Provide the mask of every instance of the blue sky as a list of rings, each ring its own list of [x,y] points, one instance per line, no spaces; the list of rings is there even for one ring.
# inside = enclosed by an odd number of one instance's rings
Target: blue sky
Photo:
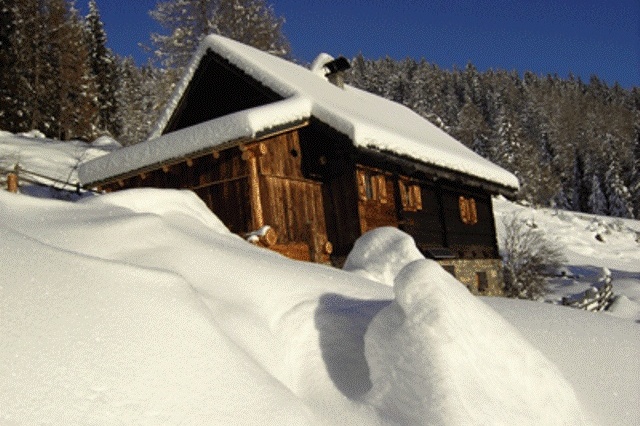
[[[401,59],[405,57],[422,58],[443,68],[462,67],[470,60],[481,72],[490,68],[533,72],[543,75],[556,73],[565,79],[570,72],[587,82],[593,73],[610,85],[617,81],[625,88],[640,87],[640,2],[636,0],[583,1],[567,0],[457,0],[271,0],[276,13],[286,18],[285,33],[291,44],[293,55],[303,61],[310,62],[321,51],[350,58],[361,52],[366,58],[375,59],[386,56]],[[145,62],[145,55],[137,44],[148,44],[150,32],[160,30],[148,16],[148,11],[154,7],[156,0],[97,0],[109,40],[109,45],[117,54],[134,56],[140,62]]]

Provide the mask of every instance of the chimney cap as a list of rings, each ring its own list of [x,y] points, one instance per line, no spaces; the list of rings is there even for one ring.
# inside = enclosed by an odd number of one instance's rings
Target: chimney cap
[[[351,68],[349,61],[345,57],[341,56],[333,60],[324,64],[324,68],[328,71],[325,75],[329,75],[345,71]]]

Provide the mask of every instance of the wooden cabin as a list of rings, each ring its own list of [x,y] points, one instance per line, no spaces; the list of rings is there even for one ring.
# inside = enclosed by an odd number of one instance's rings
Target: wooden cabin
[[[294,259],[341,265],[358,237],[372,229],[383,226],[396,226],[413,236],[419,249],[428,257],[434,258],[474,292],[489,294],[501,292],[501,263],[498,252],[491,199],[494,194],[513,195],[519,185],[513,175],[481,158],[424,119],[398,104],[341,84],[339,73],[344,71],[346,61],[321,55],[309,70],[217,35],[206,38],[149,140],[84,164],[78,173],[85,186],[108,191],[140,187],[192,189],[234,234],[259,235],[260,244]]]

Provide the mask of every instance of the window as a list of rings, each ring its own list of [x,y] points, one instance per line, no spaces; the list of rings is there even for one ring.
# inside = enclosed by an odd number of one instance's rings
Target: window
[[[474,225],[478,222],[476,202],[473,198],[466,198],[460,195],[459,200],[459,208],[461,221],[466,225]]]
[[[388,199],[387,186],[386,178],[384,174],[375,172],[370,170],[358,170],[357,173],[359,197],[361,201],[372,200],[378,201],[383,204],[387,203]]]
[[[488,284],[487,273],[485,272],[476,272],[476,278],[477,288],[479,292],[484,292],[488,289],[489,285]]]
[[[414,183],[410,183],[403,180],[399,180],[399,186],[400,196],[402,203],[403,209],[406,211],[417,211],[422,210],[422,196],[421,189],[419,185]]]

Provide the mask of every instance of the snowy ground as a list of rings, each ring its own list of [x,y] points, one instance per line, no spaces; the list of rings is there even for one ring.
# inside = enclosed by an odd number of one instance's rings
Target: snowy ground
[[[583,287],[606,266],[613,271],[614,291],[623,296],[613,313],[590,313],[547,303],[475,297],[436,264],[421,257],[406,235],[387,227],[363,238],[348,260],[349,271],[294,261],[253,246],[228,231],[191,192],[147,189],[127,191],[70,202],[0,192],[0,238],[3,250],[0,293],[0,424],[450,424],[586,424],[627,425],[640,423],[640,314],[640,246],[636,240],[640,222],[525,208],[496,199],[498,229],[501,217],[517,210],[564,247],[569,278],[557,278],[550,300]],[[21,160],[38,164],[39,155],[26,147],[44,145],[0,134],[0,159],[18,146]],[[47,151],[44,164],[65,164],[57,171],[68,174],[75,146]],[[603,234],[604,243],[594,239],[595,233]],[[43,193],[22,187],[22,193]]]

